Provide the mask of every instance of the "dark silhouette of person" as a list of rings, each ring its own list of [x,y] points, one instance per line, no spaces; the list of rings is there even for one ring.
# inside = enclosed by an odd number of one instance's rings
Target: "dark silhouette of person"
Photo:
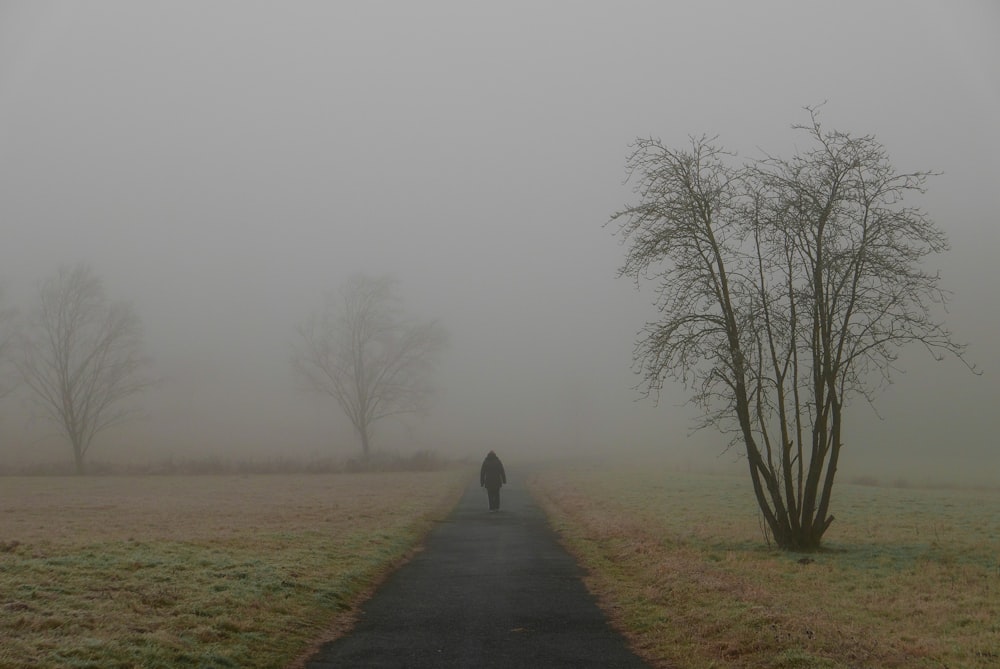
[[[504,468],[502,463],[494,451],[491,450],[485,458],[481,467],[480,478],[480,484],[487,489],[489,501],[489,508],[491,512],[499,510],[500,504],[500,487],[507,482]]]

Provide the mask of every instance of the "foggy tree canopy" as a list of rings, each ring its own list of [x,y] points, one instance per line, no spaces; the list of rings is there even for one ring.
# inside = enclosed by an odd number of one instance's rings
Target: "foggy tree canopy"
[[[414,318],[404,313],[398,291],[398,281],[390,276],[372,276],[358,274],[351,277],[339,292],[328,295],[325,307],[311,315],[298,329],[299,336],[293,357],[293,366],[309,390],[331,397],[347,415],[360,438],[363,456],[367,460],[370,456],[372,431],[377,423],[391,417],[426,412],[431,394],[430,373],[446,341],[445,329],[435,321]]]
[[[130,304],[108,300],[100,277],[87,265],[79,264],[73,267],[64,266],[41,284],[36,305],[31,309],[21,340],[16,363],[22,379],[43,416],[59,428],[71,446],[76,474],[84,474],[85,459],[97,435],[129,418],[136,409],[127,402],[154,382],[147,370],[150,361],[142,354],[142,325]]]

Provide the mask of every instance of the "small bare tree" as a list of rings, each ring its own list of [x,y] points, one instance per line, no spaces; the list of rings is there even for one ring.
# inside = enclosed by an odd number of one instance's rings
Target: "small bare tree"
[[[693,139],[688,150],[674,150],[653,139],[639,139],[627,163],[640,202],[612,215],[629,247],[620,274],[655,281],[659,320],[647,324],[636,345],[635,362],[647,393],[657,395],[666,377],[678,379],[693,389],[693,401],[705,410],[702,427],[712,425],[734,433],[744,447],[755,496],[772,536],[782,549],[816,549],[834,517],[828,512],[843,441],[843,413],[852,395],[872,403],[875,390],[890,379],[900,347],[917,342],[937,357],[951,353],[964,362],[963,350],[931,309],[947,301],[936,274],[920,269],[922,258],[947,249],[946,237],[923,212],[903,205],[903,199],[923,190],[928,173],[897,173],[882,146],[871,137],[824,131],[813,108],[810,123],[795,128],[808,136],[811,148],[788,159],[769,157],[740,166],[708,137]]]
[[[18,379],[14,366],[16,339],[16,319],[18,314],[15,309],[3,307],[4,292],[0,286],[0,399],[4,398],[16,388]]]
[[[41,284],[37,308],[30,316],[21,343],[22,350],[17,365],[21,377],[44,416],[60,427],[71,444],[77,474],[85,474],[85,459],[96,435],[130,417],[135,410],[124,401],[150,386],[154,381],[144,373],[150,361],[141,354],[142,330],[140,321],[130,304],[108,302],[101,279],[85,263],[72,267],[61,267],[56,275]]]
[[[358,434],[365,460],[370,457],[372,426],[378,421],[388,417],[425,411],[430,395],[429,374],[437,356],[446,344],[446,333],[436,321],[416,321],[401,312],[396,280],[388,276],[375,277],[359,274],[349,279],[338,294],[329,294],[324,309],[308,318],[298,329],[297,345],[293,353],[293,366],[310,390],[333,397],[347,415]]]

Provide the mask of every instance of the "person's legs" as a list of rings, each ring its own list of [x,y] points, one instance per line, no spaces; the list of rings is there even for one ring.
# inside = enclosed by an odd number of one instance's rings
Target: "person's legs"
[[[489,487],[488,486],[489,508],[491,511],[499,509],[499,488]]]

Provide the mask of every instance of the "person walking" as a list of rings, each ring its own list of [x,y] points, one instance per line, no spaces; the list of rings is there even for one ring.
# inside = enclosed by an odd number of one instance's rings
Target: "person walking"
[[[488,493],[489,505],[490,512],[498,511],[500,506],[500,487],[507,482],[504,468],[502,463],[492,449],[485,458],[481,467],[480,478],[481,487],[485,487]]]

